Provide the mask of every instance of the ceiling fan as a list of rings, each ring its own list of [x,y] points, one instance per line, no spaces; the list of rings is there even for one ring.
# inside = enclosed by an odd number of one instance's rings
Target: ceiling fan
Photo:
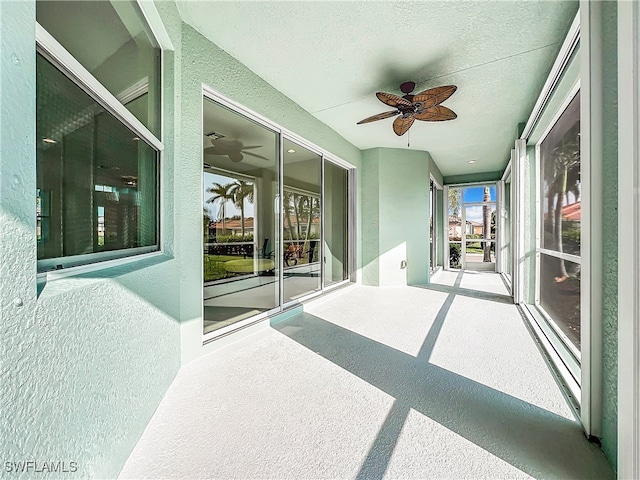
[[[427,121],[445,121],[457,118],[456,114],[450,109],[440,104],[451,96],[457,89],[455,85],[443,86],[429,89],[416,94],[410,94],[415,88],[415,82],[403,82],[400,87],[404,96],[381,92],[376,93],[377,98],[385,104],[395,108],[395,110],[384,112],[361,120],[357,124],[362,124],[401,115],[393,121],[393,130],[399,137],[405,134],[416,120]]]
[[[245,150],[255,149],[263,146],[261,145],[254,145],[246,146],[241,142],[237,140],[233,140],[222,138],[219,139],[211,140],[211,146],[204,148],[205,154],[214,155],[228,156],[229,159],[234,162],[239,162],[243,160],[245,155],[247,155],[267,161],[271,160],[268,158]]]

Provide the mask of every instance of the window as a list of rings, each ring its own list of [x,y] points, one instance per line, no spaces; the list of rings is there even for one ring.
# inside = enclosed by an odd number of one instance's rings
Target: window
[[[160,50],[152,45],[148,31],[142,21],[136,4],[131,2],[37,2],[37,19],[46,31],[39,30],[36,63],[37,92],[36,158],[37,182],[36,211],[37,221],[38,271],[46,271],[159,250],[159,158],[162,145],[157,137],[160,126],[159,80],[160,76]],[[105,88],[119,99],[96,93],[96,88]]]
[[[37,1],[37,22],[51,35],[95,78],[156,136],[160,135],[160,71],[161,51],[136,3],[132,1],[45,1]]]
[[[574,353],[580,351],[580,235],[581,231],[580,172],[580,97],[576,94],[539,146],[540,167],[538,183],[541,213],[539,256],[539,266],[537,277],[539,294],[537,302],[559,335]]]

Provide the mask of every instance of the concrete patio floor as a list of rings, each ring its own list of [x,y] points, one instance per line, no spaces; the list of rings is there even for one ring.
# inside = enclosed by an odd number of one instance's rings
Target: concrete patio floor
[[[484,272],[441,272],[434,284],[423,287],[349,287],[305,306],[305,312],[262,330],[185,366],[179,373],[121,473],[120,478],[271,478],[275,479],[332,478],[348,479],[417,478],[518,478],[607,479],[616,476],[599,449],[587,441],[498,275]]]

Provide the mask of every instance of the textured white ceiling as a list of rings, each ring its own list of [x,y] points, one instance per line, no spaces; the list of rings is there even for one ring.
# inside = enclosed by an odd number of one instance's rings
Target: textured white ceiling
[[[457,1],[390,2],[356,1],[239,2],[181,1],[178,5],[183,20],[241,62],[258,75],[361,149],[380,147],[406,148],[409,134],[411,149],[429,151],[444,175],[502,170],[506,166],[517,124],[526,120],[578,7],[577,2],[551,1]],[[416,91],[447,84],[458,85],[458,91],[443,104],[457,112],[458,119],[447,122],[416,122],[407,135],[398,138],[392,131],[393,118],[363,125],[355,125],[360,119],[391,109],[376,99],[375,91],[399,92],[399,84],[409,80],[417,82]],[[473,166],[466,163],[469,159],[478,160]]]

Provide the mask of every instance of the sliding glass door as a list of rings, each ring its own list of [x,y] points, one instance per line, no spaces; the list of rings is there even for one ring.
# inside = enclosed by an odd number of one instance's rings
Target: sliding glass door
[[[203,247],[204,335],[217,335],[277,312],[332,285],[345,281],[349,278],[348,238],[348,188],[349,170],[323,157],[321,150],[289,138],[275,126],[236,111],[205,96],[203,106]]]
[[[279,271],[280,266],[279,213],[274,207],[279,197],[279,137],[277,133],[206,98],[204,102],[203,171],[203,234],[204,334],[270,310],[280,306]]]
[[[283,304],[321,290],[321,266],[320,259],[322,255],[320,242],[321,232],[321,171],[322,159],[321,155],[284,138],[283,191],[282,201],[284,226],[283,243]]]
[[[324,164],[324,193],[323,197],[324,215],[324,285],[329,286],[347,280],[349,275],[348,260],[348,171],[341,167],[325,159]]]

